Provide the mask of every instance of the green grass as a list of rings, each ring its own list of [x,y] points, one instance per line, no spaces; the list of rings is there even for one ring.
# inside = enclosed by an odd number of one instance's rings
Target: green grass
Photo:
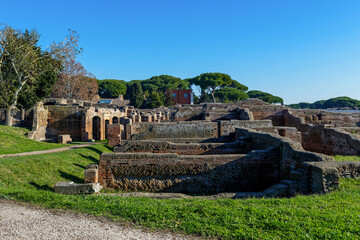
[[[63,147],[68,146],[68,144],[60,144],[54,143],[38,142],[27,138],[26,134],[30,131],[26,128],[16,127],[11,127],[0,125],[0,154],[11,154],[18,153],[35,151],[46,150]]]
[[[347,156],[337,155],[332,157],[337,161],[360,161],[360,156]]]
[[[131,198],[123,198],[114,196],[88,195],[68,196],[53,193],[53,187],[57,181],[69,181],[82,182],[84,169],[86,165],[97,161],[101,152],[109,152],[110,148],[105,145],[94,145],[94,146],[53,154],[19,157],[0,159],[0,197],[28,202],[50,208],[65,209],[70,209],[95,215],[108,217],[116,221],[129,221],[147,227],[159,229],[164,229],[225,239],[360,239],[360,180],[342,179],[341,184],[341,189],[326,195],[297,196],[293,198],[253,199],[236,200],[226,199],[219,200],[187,199],[173,200],[167,199]]]

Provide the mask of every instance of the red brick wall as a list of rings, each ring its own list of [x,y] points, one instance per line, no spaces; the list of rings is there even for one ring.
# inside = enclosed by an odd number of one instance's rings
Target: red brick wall
[[[192,90],[170,90],[171,94],[176,94],[176,95],[175,99],[174,97],[175,103],[180,104],[191,104],[191,96]],[[187,97],[185,97],[185,94],[187,94]]]

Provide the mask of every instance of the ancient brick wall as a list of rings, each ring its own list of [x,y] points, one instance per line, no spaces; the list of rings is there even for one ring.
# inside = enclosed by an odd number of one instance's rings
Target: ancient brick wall
[[[279,181],[279,170],[277,152],[257,153],[253,153],[247,156],[241,155],[220,155],[180,156],[176,154],[164,154],[142,153],[135,154],[127,153],[102,154],[100,158],[99,169],[99,181],[101,185],[110,188],[121,189],[125,191],[179,192],[203,194],[209,194],[232,191],[261,191]]]
[[[348,161],[343,162],[312,162],[306,163],[302,166],[307,172],[309,180],[309,184],[310,192],[317,193],[326,193],[331,191],[339,187],[339,178],[360,178],[360,162]]]
[[[338,154],[339,155],[355,155],[360,154],[360,136],[358,135],[349,133],[339,128],[330,128],[323,125],[312,125],[305,123],[304,117],[299,117],[294,115],[290,112],[286,111],[285,114],[285,125],[287,126],[296,127],[302,134],[302,144],[303,148],[309,151],[317,152],[332,155]]]
[[[278,136],[274,134],[268,133],[260,133],[250,129],[246,129],[236,128],[236,138],[249,138],[252,145],[252,149],[258,150],[262,150],[275,147],[280,149],[280,165],[281,175],[283,179],[289,178],[291,170],[298,168],[305,162],[313,162],[334,161],[333,159],[324,155],[316,153],[312,153],[304,150],[301,145],[301,144],[290,140],[290,139]]]
[[[81,140],[81,112],[83,109],[81,108],[69,106],[50,105],[46,106],[48,110],[48,117],[47,122],[48,120],[47,131],[47,138],[52,138],[57,139],[57,135],[62,135],[69,134],[73,140]]]
[[[132,124],[132,133],[131,140],[139,140],[159,138],[213,138],[218,137],[218,130],[216,122],[192,121],[190,122],[184,122],[162,123],[144,123],[146,122],[136,123],[136,122]]]
[[[48,115],[48,109],[43,106],[42,102],[40,102],[34,107],[33,114],[33,120],[32,131],[28,133],[28,137],[31,139],[39,141],[41,140],[45,140],[47,136]]]
[[[251,147],[248,142],[239,140],[234,142],[228,143],[192,143],[188,142],[180,143],[174,143],[170,141],[154,140],[133,140],[131,141],[127,141],[120,146],[114,148],[114,152],[118,152],[119,153],[124,152],[128,153],[133,152],[140,152],[163,153],[175,153],[181,155],[189,155],[212,154],[244,154],[249,152]]]

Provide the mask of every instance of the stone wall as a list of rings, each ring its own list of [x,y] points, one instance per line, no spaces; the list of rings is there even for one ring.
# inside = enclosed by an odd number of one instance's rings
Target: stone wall
[[[45,106],[48,110],[48,114],[47,119],[48,122],[47,127],[47,138],[57,139],[58,135],[62,135],[69,134],[73,140],[81,140],[81,112],[83,109],[78,107],[53,105]]]
[[[142,153],[116,153],[102,154],[100,158],[99,169],[99,180],[100,184],[108,188],[121,189],[125,191],[178,192],[202,194],[210,194],[222,192],[247,191],[261,191],[274,184],[279,181],[279,166],[277,153],[273,151],[257,151],[245,156],[233,154],[231,155],[189,155]]]
[[[48,115],[48,111],[46,107],[45,109],[41,101],[34,107],[33,114],[33,122],[32,131],[28,133],[28,137],[31,139],[39,141],[41,140],[45,140],[47,135]]]
[[[302,134],[302,145],[304,149],[315,152],[322,153],[330,155],[356,155],[360,154],[360,135],[352,134],[340,128],[331,128],[324,125],[315,125],[307,124],[304,117],[299,117],[294,115],[290,112],[286,111],[285,114],[285,126],[296,127]]]
[[[218,125],[219,129],[219,137],[222,136],[235,136],[235,129],[238,128],[271,128],[272,126],[272,121],[270,120],[257,120],[253,121],[245,120],[232,120],[228,121],[220,121]]]
[[[212,154],[244,154],[249,152],[251,147],[248,142],[239,140],[234,142],[228,143],[192,143],[188,142],[180,143],[174,143],[170,141],[156,140],[134,140],[130,141],[126,141],[120,146],[114,148],[114,152],[120,153],[121,152],[127,153],[132,152],[140,152],[163,153],[175,153],[181,155],[189,155]]]
[[[252,149],[258,150],[262,150],[275,147],[280,149],[280,170],[282,179],[290,179],[290,172],[295,169],[300,168],[304,162],[315,162],[334,161],[333,159],[327,156],[321,154],[308,152],[303,149],[300,143],[294,142],[287,138],[281,137],[274,134],[268,133],[260,133],[250,129],[244,129],[236,128],[236,138],[246,138],[250,139],[252,145]]]
[[[144,123],[146,122],[136,123],[136,122],[132,124],[131,140],[141,140],[159,138],[214,138],[218,137],[218,130],[216,122],[198,121],[192,121],[190,122],[182,122],[160,123]]]
[[[302,168],[308,172],[309,182],[310,191],[314,193],[326,193],[331,191],[339,187],[339,178],[360,178],[360,162],[345,161],[343,162],[315,162],[305,163]]]

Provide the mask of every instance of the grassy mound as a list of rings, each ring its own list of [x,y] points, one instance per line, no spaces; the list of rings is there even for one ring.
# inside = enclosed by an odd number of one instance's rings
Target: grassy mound
[[[11,127],[0,125],[0,154],[11,154],[16,153],[36,151],[42,150],[46,150],[68,146],[65,144],[48,143],[42,142],[38,142],[27,138],[26,134],[30,131],[26,128],[16,127]]]
[[[95,145],[90,147],[53,154],[19,157],[0,159],[0,197],[24,201],[52,208],[69,209],[82,212],[110,217],[115,220],[130,221],[147,227],[167,229],[205,236],[218,237],[225,239],[360,239],[360,201],[359,180],[343,179],[341,183],[341,189],[326,195],[299,196],[289,199],[251,199],[237,200],[225,199],[221,200],[183,199],[178,200],[138,198],[124,198],[113,196],[90,195],[82,196],[70,196],[53,193],[53,187],[57,181],[68,181],[83,182],[83,171],[87,164],[97,162],[101,153],[112,151],[105,145]]]

